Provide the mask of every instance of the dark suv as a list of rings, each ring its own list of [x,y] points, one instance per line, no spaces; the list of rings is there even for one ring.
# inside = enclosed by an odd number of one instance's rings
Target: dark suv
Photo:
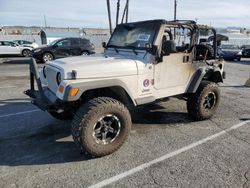
[[[87,55],[96,53],[94,51],[95,47],[94,46],[88,39],[80,38],[62,38],[64,39],[59,39],[54,41],[46,46],[37,48],[32,51],[33,53],[33,57],[41,61],[46,62],[51,61],[51,60],[65,57],[72,56]]]

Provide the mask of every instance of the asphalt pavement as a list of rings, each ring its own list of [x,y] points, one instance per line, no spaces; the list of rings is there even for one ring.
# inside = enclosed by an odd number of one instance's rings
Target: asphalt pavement
[[[215,187],[250,187],[250,88],[243,86],[250,75],[250,60],[246,59],[240,62],[226,62],[227,80],[220,86],[222,98],[217,114],[210,120],[195,122],[188,116],[185,101],[173,98],[166,101],[144,107],[133,121],[133,128],[129,139],[117,152],[105,157],[92,159],[80,153],[73,143],[70,133],[70,121],[63,122],[54,119],[47,113],[41,111],[32,105],[29,100],[22,92],[29,88],[28,71],[28,65],[24,63],[9,62],[0,64],[0,188],[19,187],[103,187]]]

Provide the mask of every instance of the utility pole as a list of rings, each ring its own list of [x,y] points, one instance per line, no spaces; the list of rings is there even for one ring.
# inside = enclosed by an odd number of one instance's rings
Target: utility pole
[[[178,20],[177,19],[177,0],[174,0],[174,21]],[[176,29],[174,29],[174,39],[176,39]]]
[[[45,28],[47,28],[46,15],[44,13],[43,17],[44,15],[44,20]]]
[[[177,17],[177,0],[174,0],[174,21],[176,21]]]

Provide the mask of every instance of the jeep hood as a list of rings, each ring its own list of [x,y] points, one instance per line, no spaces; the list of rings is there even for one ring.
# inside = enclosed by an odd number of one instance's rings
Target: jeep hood
[[[99,78],[112,77],[125,76],[136,75],[137,73],[137,67],[136,62],[135,60],[127,59],[121,56],[112,57],[108,57],[103,55],[98,55],[100,56],[94,55],[96,56],[80,56],[64,58],[49,62],[46,66],[52,66],[55,68],[59,69],[65,79],[71,79],[71,74],[72,70],[76,71],[77,72],[77,76],[75,76],[79,79],[90,78]]]

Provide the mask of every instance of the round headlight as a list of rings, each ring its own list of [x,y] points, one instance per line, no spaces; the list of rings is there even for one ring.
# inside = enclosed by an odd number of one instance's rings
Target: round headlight
[[[62,73],[58,72],[56,77],[58,85],[60,85],[61,81],[62,81],[61,74]]]

